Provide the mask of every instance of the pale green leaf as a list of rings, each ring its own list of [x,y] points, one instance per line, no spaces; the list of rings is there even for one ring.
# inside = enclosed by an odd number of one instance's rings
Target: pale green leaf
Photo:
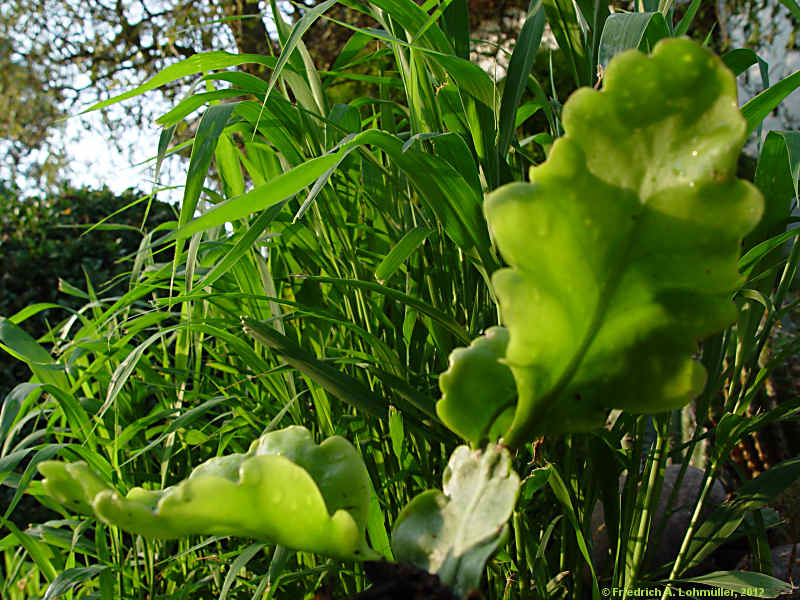
[[[294,426],[265,434],[254,441],[247,453],[215,457],[196,467],[188,479],[162,490],[146,490],[137,486],[123,496],[107,484],[84,463],[42,462],[37,466],[45,477],[42,483],[48,494],[68,507],[97,516],[105,522],[143,536],[163,539],[178,538],[194,534],[247,537],[300,550],[320,553],[342,559],[366,560],[378,556],[366,544],[365,534],[370,494],[368,474],[360,456],[350,443],[341,437],[331,437],[319,445],[314,444],[309,430]]]
[[[735,178],[736,163],[746,132],[746,123],[737,109],[735,78],[716,56],[687,39],[662,41],[651,59],[636,50],[621,54],[608,66],[602,93],[584,87],[573,95],[562,110],[566,135],[555,142],[547,162],[532,171],[533,184],[513,183],[489,195],[484,210],[500,251],[511,267],[494,273],[493,282],[510,338],[505,360],[514,373],[519,396],[514,422],[504,438],[507,444],[519,444],[540,434],[591,429],[602,425],[609,408],[656,413],[683,406],[704,388],[705,369],[691,358],[698,341],[735,321],[736,309],[728,297],[742,283],[736,264],[742,237],[755,226],[761,216],[763,200],[753,185]]]
[[[520,479],[511,468],[510,454],[502,447],[491,445],[484,451],[471,451],[467,446],[459,446],[452,454],[443,477],[443,493],[436,490],[429,490],[415,497],[404,509],[395,523],[392,534],[392,547],[397,560],[409,562],[438,576],[446,584],[452,587],[458,597],[464,597],[472,590],[477,589],[486,562],[504,541],[508,530],[507,524],[518,496]]]

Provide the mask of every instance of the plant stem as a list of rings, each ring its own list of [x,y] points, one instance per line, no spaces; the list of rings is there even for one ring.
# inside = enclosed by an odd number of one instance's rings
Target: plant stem
[[[672,569],[668,578],[670,580],[674,579],[680,574],[689,545],[700,520],[702,512],[706,499],[710,492],[714,481],[712,475],[716,462],[713,462],[705,469],[702,490],[695,506],[695,510]],[[670,594],[671,585],[668,583],[662,595],[662,600],[665,600]]]
[[[651,516],[660,497],[661,487],[663,480],[663,468],[666,457],[665,449],[667,441],[667,433],[663,423],[658,423],[656,430],[657,436],[648,461],[649,470],[647,486],[639,517],[637,530],[633,540],[632,548],[629,552],[626,562],[625,585],[625,590],[623,598],[627,597],[628,590],[634,585],[646,551],[651,522]]]
[[[523,533],[521,519],[519,511],[514,511],[513,516],[513,525],[517,566],[519,578],[518,580],[520,600],[525,600],[528,596],[528,592],[530,589],[530,578],[527,569],[527,564],[525,548],[523,541]]]

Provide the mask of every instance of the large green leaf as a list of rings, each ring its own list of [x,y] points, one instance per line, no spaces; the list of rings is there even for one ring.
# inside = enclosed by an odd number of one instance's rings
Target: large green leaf
[[[741,238],[759,222],[763,201],[755,186],[735,178],[736,161],[745,137],[746,123],[736,106],[736,81],[716,56],[687,39],[661,41],[650,58],[637,51],[623,52],[609,64],[602,92],[582,88],[572,96],[563,109],[564,136],[555,143],[547,162],[532,171],[533,184],[513,183],[490,194],[485,204],[487,219],[501,253],[512,267],[495,272],[493,282],[510,338],[505,360],[515,376],[519,397],[514,421],[504,440],[517,445],[537,434],[591,429],[602,424],[609,407],[640,412],[659,412],[682,406],[702,390],[706,379],[703,367],[691,359],[697,341],[725,327],[735,320],[736,310],[728,295],[742,283],[736,267]]]
[[[471,451],[465,446],[460,446],[453,452],[443,477],[443,493],[436,490],[429,490],[418,495],[407,505],[395,523],[392,534],[392,548],[396,558],[437,574],[443,582],[451,586],[460,598],[477,588],[486,561],[503,542],[509,529],[507,524],[518,496],[520,480],[512,468],[509,452],[500,446],[489,445],[485,451]]]
[[[315,445],[307,428],[295,426],[265,434],[254,442],[247,453],[215,457],[196,467],[189,478],[173,486],[157,491],[133,488],[124,497],[108,485],[84,463],[42,462],[37,466],[44,476],[43,487],[54,499],[75,510],[97,516],[104,521],[143,536],[166,539],[196,534],[250,537],[300,550],[315,552],[343,559],[363,560],[379,556],[366,545],[365,532],[370,493],[368,474],[359,454],[347,440],[337,436]]]

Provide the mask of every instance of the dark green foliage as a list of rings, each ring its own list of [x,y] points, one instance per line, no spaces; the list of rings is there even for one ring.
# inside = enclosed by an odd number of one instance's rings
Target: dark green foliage
[[[142,239],[141,229],[148,204],[147,199],[137,202],[143,196],[131,189],[118,196],[106,188],[99,190],[64,188],[58,193],[40,198],[22,198],[18,189],[0,183],[0,315],[10,317],[25,307],[42,302],[54,302],[77,310],[88,300],[61,292],[60,279],[81,290],[86,290],[87,275],[97,293],[121,293],[128,282],[121,275],[130,271],[131,262],[123,259],[136,252]],[[0,358],[0,397],[4,397],[16,384],[28,378],[26,367],[3,352]],[[35,338],[46,335],[49,324],[54,325],[68,315],[66,311],[48,310],[39,313],[23,322],[22,327]],[[150,207],[145,229],[150,230],[157,224],[175,218],[170,205],[155,201]],[[87,232],[89,228],[130,205],[130,207],[105,221],[104,226]]]

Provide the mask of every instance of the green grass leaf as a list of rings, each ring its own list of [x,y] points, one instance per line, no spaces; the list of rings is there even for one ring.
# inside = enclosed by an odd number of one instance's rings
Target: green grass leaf
[[[204,53],[198,53],[180,62],[165,68],[145,83],[129,91],[93,105],[81,112],[83,113],[101,109],[142,94],[187,76],[249,63],[260,64],[272,69],[275,65],[276,58],[253,54],[235,54],[219,51],[213,51]]]
[[[390,251],[386,255],[375,270],[375,277],[380,284],[384,284],[417,249],[434,230],[427,227],[417,227],[407,232]]]
[[[753,132],[769,114],[773,110],[791,93],[800,86],[800,71],[796,71],[757,95],[742,106],[741,110],[747,122],[747,134]]]
[[[527,87],[527,81],[532,69],[534,60],[540,44],[545,24],[545,13],[542,7],[527,17],[521,31],[510,60],[500,105],[497,150],[500,157],[504,157],[510,145],[516,124],[516,117],[519,104]]]
[[[240,572],[253,558],[257,554],[267,545],[263,543],[253,543],[243,549],[229,567],[219,595],[218,600],[225,600],[233,584]]]
[[[48,383],[62,390],[69,390],[70,386],[63,365],[53,359],[48,351],[34,340],[28,333],[8,319],[0,317],[0,349],[4,350],[17,359],[26,363],[37,378],[44,383]]]
[[[733,591],[740,595],[761,598],[773,598],[792,591],[792,585],[788,583],[762,573],[743,571],[716,571],[704,575],[673,581],[684,583],[695,583]]]
[[[560,49],[562,49],[568,61],[572,76],[576,86],[590,85],[592,76],[590,63],[591,57],[591,48],[586,48],[581,26],[572,0],[543,0],[543,5],[547,18]]]
[[[639,49],[647,52],[654,46],[657,41],[670,35],[669,28],[663,14],[659,12],[648,12],[644,13],[622,13],[610,15],[606,21],[600,41],[598,60],[599,64],[605,68],[615,56],[628,49]]]
[[[41,600],[52,600],[66,593],[77,585],[86,581],[90,580],[110,567],[107,565],[93,565],[88,567],[76,567],[67,569],[57,575],[57,577],[51,582]]]
[[[359,381],[312,356],[287,337],[274,329],[270,325],[246,318],[242,319],[245,333],[260,343],[280,354],[288,363],[324,389],[342,401],[368,413],[382,418],[388,416],[388,408],[386,404]]]

